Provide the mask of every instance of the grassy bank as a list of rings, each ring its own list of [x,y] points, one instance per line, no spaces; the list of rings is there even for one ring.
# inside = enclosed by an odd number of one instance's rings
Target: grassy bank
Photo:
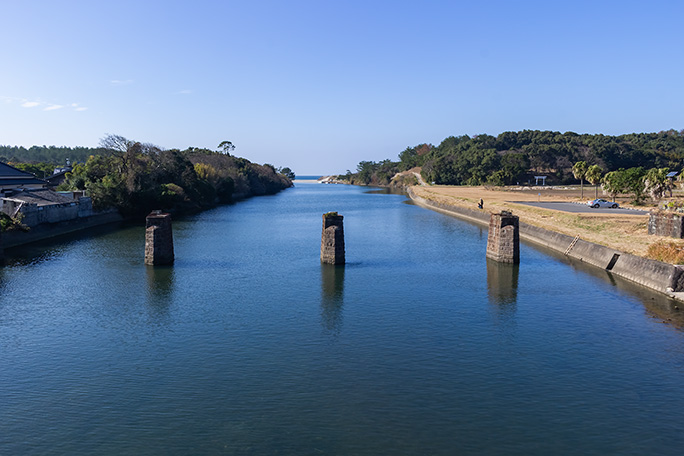
[[[508,210],[519,216],[525,223],[572,236],[578,235],[584,240],[616,249],[628,253],[651,258],[648,247],[658,242],[673,240],[670,238],[648,235],[647,230],[648,215],[641,212],[630,214],[573,213],[529,206],[518,202],[535,202],[539,201],[554,202],[584,202],[594,198],[594,189],[584,189],[584,198],[580,197],[580,189],[572,187],[563,188],[519,187],[515,188],[450,186],[412,186],[416,195],[431,201],[472,209],[476,209],[481,198],[484,202],[484,210],[490,212]],[[618,200],[623,207],[628,202]],[[648,210],[649,206],[639,208]]]

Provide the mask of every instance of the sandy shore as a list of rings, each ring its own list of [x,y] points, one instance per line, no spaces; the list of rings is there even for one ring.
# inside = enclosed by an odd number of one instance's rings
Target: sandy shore
[[[594,188],[585,187],[583,199],[580,195],[580,187],[518,187],[501,189],[497,187],[431,186],[412,186],[416,195],[429,200],[469,208],[475,210],[480,199],[484,199],[484,210],[490,212],[508,210],[519,216],[525,223],[572,236],[578,235],[584,240],[603,245],[625,252],[641,256],[646,256],[648,246],[659,240],[673,240],[670,238],[651,236],[647,234],[648,215],[641,212],[629,214],[570,213],[518,204],[514,201],[583,202],[594,198],[595,192]],[[617,199],[621,206],[629,206],[627,199]],[[649,210],[649,206],[639,208]],[[600,192],[598,197],[604,197]]]

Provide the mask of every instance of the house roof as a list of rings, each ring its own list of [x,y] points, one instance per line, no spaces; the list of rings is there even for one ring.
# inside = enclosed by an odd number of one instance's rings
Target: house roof
[[[65,181],[66,176],[66,172],[67,173],[71,171],[62,171],[45,178],[46,181],[50,184],[56,186],[60,184]]]
[[[38,178],[32,174],[18,169],[4,163],[0,162],[0,185],[5,186],[17,186],[35,184],[40,184],[44,185],[47,183],[43,180]]]
[[[72,197],[56,192],[51,189],[33,189],[31,190],[25,190],[17,192],[8,197],[3,198],[7,200],[20,201],[31,204],[35,204],[39,206],[72,203],[76,201]]]

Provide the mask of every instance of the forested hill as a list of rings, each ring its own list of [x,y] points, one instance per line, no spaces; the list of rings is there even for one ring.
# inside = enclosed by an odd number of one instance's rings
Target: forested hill
[[[425,181],[441,184],[462,185],[506,185],[527,182],[535,175],[547,175],[551,184],[576,182],[572,172],[573,164],[580,161],[599,166],[604,173],[624,168],[641,167],[646,168],[668,168],[679,171],[684,167],[684,131],[669,130],[656,133],[637,133],[615,136],[525,130],[517,132],[504,132],[495,137],[486,134],[470,137],[466,135],[448,137],[438,146],[427,144],[407,148],[399,154],[399,161],[384,160],[380,162],[364,161],[359,163],[356,174],[349,173],[341,177],[358,183],[386,185],[396,173],[420,166]]]
[[[113,207],[125,215],[143,215],[154,209],[179,211],[193,211],[245,197],[275,193],[293,185],[294,173],[288,168],[277,168],[269,164],[260,165],[230,154],[235,148],[230,141],[220,143],[218,151],[191,147],[185,150],[172,149],[168,150],[149,144],[133,141],[118,135],[109,135],[101,140],[101,148],[35,147],[28,149],[13,147],[0,148],[11,157],[0,157],[4,161],[20,169],[34,173],[40,177],[49,176],[56,165],[63,166],[68,158],[73,166],[72,170],[66,173],[64,182],[59,186],[58,190],[85,190],[92,199],[94,208],[98,210]]]
[[[67,158],[73,163],[84,162],[92,155],[110,155],[111,151],[102,147],[97,148],[79,147],[35,146],[28,148],[17,146],[4,146],[0,145],[0,161],[6,163],[10,162],[19,163],[49,163],[55,165],[63,165]]]

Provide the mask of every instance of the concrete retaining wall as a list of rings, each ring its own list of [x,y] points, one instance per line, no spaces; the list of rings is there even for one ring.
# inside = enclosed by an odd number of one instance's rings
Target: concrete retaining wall
[[[632,255],[604,246],[578,239],[566,255],[608,271],[615,275],[619,276],[675,298],[684,299],[678,292],[684,292],[684,267],[669,264]],[[574,237],[544,229],[520,222],[520,238],[565,254],[574,241]],[[410,198],[419,205],[465,219],[481,225],[488,225],[490,214],[483,210],[477,211],[450,205],[437,203],[425,199],[418,196],[409,188],[407,192]]]
[[[3,248],[14,247],[82,230],[101,225],[123,221],[123,217],[117,212],[106,212],[96,214],[89,217],[82,218],[78,218],[57,223],[46,223],[32,228],[27,232],[19,232],[13,231],[2,233],[2,238]]]

